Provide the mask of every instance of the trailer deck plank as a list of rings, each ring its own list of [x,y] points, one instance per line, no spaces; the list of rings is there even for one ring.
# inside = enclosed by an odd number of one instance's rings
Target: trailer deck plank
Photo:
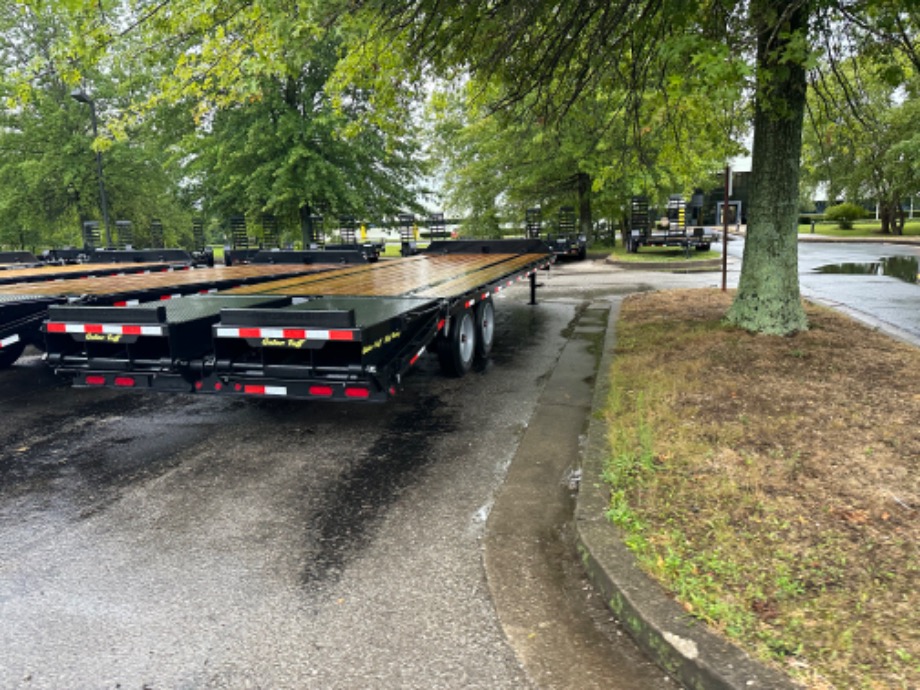
[[[0,301],[7,295],[36,295],[52,297],[61,297],[91,295],[96,296],[115,294],[150,289],[223,283],[236,280],[244,281],[270,278],[278,275],[311,274],[338,269],[338,264],[247,264],[238,266],[157,271],[91,278],[75,278],[42,283],[22,283],[0,286]]]
[[[228,290],[226,294],[282,294],[299,297],[327,295],[348,295],[370,297],[394,297],[417,295],[437,297],[452,295],[453,287],[438,290],[438,286],[459,286],[461,291],[474,288],[481,284],[480,278],[487,275],[486,283],[527,266],[535,261],[534,255],[502,254],[453,254],[449,255],[420,255],[407,260],[386,261],[353,269],[337,269],[321,275],[298,277]]]
[[[503,263],[484,266],[475,271],[418,291],[412,294],[422,297],[440,298],[462,293],[499,281],[510,273],[524,270],[533,263],[533,257],[525,255],[513,256]]]
[[[55,281],[80,278],[88,276],[97,277],[122,273],[135,273],[152,270],[163,270],[170,267],[183,267],[176,262],[157,261],[155,262],[139,262],[123,264],[113,263],[91,263],[58,265],[52,264],[24,267],[23,266],[7,268],[0,272],[0,284],[12,284]]]

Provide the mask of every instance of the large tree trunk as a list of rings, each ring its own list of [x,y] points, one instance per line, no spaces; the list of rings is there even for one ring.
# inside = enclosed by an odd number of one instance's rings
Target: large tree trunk
[[[881,222],[881,234],[901,235],[903,233],[904,217],[904,212],[901,207],[900,200],[896,198],[883,198],[879,203],[879,218]]]
[[[806,330],[807,322],[799,291],[797,239],[798,189],[806,84],[803,55],[797,56],[789,43],[804,38],[809,15],[805,5],[785,0],[753,0],[751,7],[752,21],[758,32],[757,76],[750,202],[747,235],[738,291],[728,315],[729,322],[753,332],[786,335]]]
[[[577,186],[578,190],[579,218],[579,232],[587,238],[591,237],[593,222],[591,200],[591,192],[592,182],[589,174],[582,172],[578,174]]]

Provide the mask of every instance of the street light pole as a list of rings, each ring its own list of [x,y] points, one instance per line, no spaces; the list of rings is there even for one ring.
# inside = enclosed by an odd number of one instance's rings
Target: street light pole
[[[106,194],[104,183],[102,161],[102,154],[98,149],[95,153],[101,207],[105,232],[106,248],[111,250],[112,244]],[[81,103],[88,104],[90,108],[92,128],[94,139],[98,137],[97,119],[95,103],[81,88],[76,88],[71,93],[72,98]]]

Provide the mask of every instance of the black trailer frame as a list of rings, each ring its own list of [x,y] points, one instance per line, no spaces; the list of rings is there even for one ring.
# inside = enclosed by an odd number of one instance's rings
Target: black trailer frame
[[[466,373],[475,358],[489,355],[494,329],[493,295],[523,279],[530,279],[531,301],[535,303],[537,270],[548,267],[553,257],[542,241],[520,241],[434,242],[423,256],[407,257],[393,262],[439,261],[449,267],[452,254],[463,270],[447,271],[440,282],[411,289],[402,294],[347,294],[348,287],[366,278],[365,270],[334,271],[305,282],[304,295],[284,294],[286,290],[296,292],[296,280],[262,284],[241,294],[223,293],[202,298],[189,296],[168,305],[142,304],[129,309],[53,305],[44,328],[49,362],[59,374],[72,375],[74,386],[107,387],[239,396],[271,396],[317,400],[382,402],[397,394],[403,378],[428,349],[435,351],[445,372],[458,377]],[[382,274],[410,265],[384,262],[370,267]],[[335,285],[344,293],[322,294],[323,287]]]
[[[188,264],[180,266],[181,272],[176,271],[176,266],[167,264],[113,265],[113,269],[102,269],[85,274],[73,265],[65,268],[75,269],[64,273],[64,267],[35,269],[45,276],[51,276],[47,288],[40,286],[41,294],[15,294],[17,287],[0,285],[0,370],[12,366],[28,344],[45,350],[45,337],[41,327],[51,307],[65,305],[131,307],[146,302],[159,303],[182,297],[207,294],[243,285],[250,285],[304,273],[304,266],[311,266],[311,274],[331,269],[342,262],[318,265],[308,257],[299,256],[287,263],[283,263],[269,274],[242,276],[234,274],[215,278],[216,271],[205,269],[194,269]],[[83,278],[104,278],[111,281],[120,276],[133,276],[139,274],[164,275],[170,273],[182,276],[183,280],[168,278],[164,284],[131,286],[112,284],[111,289],[101,293],[82,293]],[[27,289],[32,290],[36,280]],[[188,280],[197,276],[201,280]],[[326,252],[318,252],[325,258]]]

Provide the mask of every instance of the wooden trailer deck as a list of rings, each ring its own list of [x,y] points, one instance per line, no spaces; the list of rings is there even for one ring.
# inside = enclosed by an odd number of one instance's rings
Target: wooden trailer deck
[[[0,299],[6,295],[27,295],[51,297],[100,296],[195,285],[225,285],[229,282],[271,279],[275,275],[310,274],[337,269],[339,264],[246,264],[228,267],[171,269],[111,275],[100,277],[83,277],[42,282],[18,283],[0,286]]]
[[[295,297],[330,296],[392,297],[449,297],[498,280],[507,275],[524,269],[535,261],[533,254],[489,254],[420,255],[406,259],[383,262],[333,270],[322,274],[295,277],[227,290],[221,294],[276,294]]]

